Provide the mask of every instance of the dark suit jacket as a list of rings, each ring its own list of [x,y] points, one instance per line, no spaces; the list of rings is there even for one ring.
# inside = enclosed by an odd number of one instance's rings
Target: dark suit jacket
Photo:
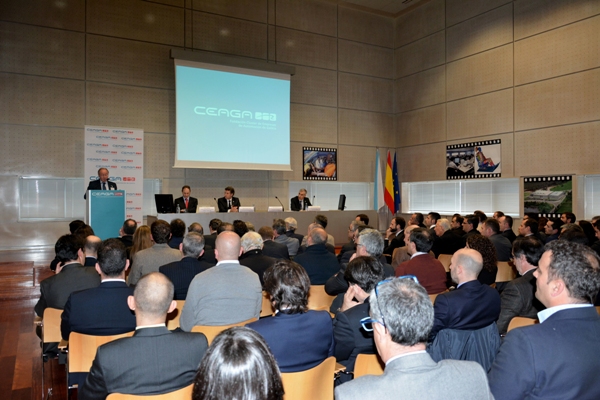
[[[229,209],[227,199],[224,197],[220,198],[219,198],[217,203],[218,203],[219,212],[227,212]],[[238,198],[236,197],[232,197],[231,201],[232,207],[240,207],[240,202]]]
[[[478,280],[474,280],[465,283],[453,291],[441,294],[436,297],[434,305],[434,324],[430,336],[431,342],[440,330],[444,329],[473,330],[485,327],[496,321],[500,313],[500,297],[497,291],[489,286],[481,284]]]
[[[498,261],[502,261],[504,262],[509,261],[512,257],[512,245],[509,239],[504,236],[500,234],[493,234],[489,239],[494,245],[496,249],[497,257]]]
[[[205,245],[203,254],[198,258],[199,260],[208,264],[212,266],[216,265],[217,261],[215,257],[214,248],[209,245]]]
[[[335,255],[335,247],[329,243],[326,243],[325,246],[327,250],[331,253]],[[306,245],[301,245],[298,250],[298,251],[297,255],[301,254],[305,252],[307,247]]]
[[[172,236],[169,241],[168,243],[169,247],[173,248],[174,249],[179,249],[179,245],[183,242],[183,237],[178,237]]]
[[[346,292],[349,286],[349,285],[344,276],[348,264],[344,263],[336,274],[327,280],[325,284],[325,290],[327,294],[334,296]],[[384,278],[393,277],[395,272],[393,267],[386,263],[382,263],[384,275]]]
[[[161,394],[177,390],[189,385],[193,382],[198,366],[208,346],[206,338],[203,334],[182,332],[172,333],[164,327],[138,329],[133,337],[116,340],[99,347],[94,361],[85,383],[79,391],[79,400],[86,400],[105,399],[108,394],[113,393],[136,394]]]
[[[121,237],[116,238],[119,240],[124,244],[126,248],[129,247],[133,246],[133,235],[125,235]]]
[[[72,293],[66,303],[61,318],[61,331],[63,340],[68,340],[70,332],[76,332],[85,334],[103,336],[114,335],[132,331],[136,328],[135,314],[127,305],[127,297],[133,294],[133,290],[125,282],[115,281],[103,282],[97,287]]]
[[[96,287],[100,284],[100,277],[94,268],[85,267],[78,263],[75,263],[64,266],[60,273],[45,279],[40,283],[40,290],[41,294],[40,298],[35,306],[35,313],[42,318],[44,309],[48,307],[63,309],[71,293],[78,291]]]
[[[215,247],[217,234],[215,233],[208,235],[204,235],[205,242],[205,246],[208,245],[212,247],[213,248]]]
[[[312,285],[324,285],[329,278],[336,274],[339,270],[339,264],[335,255],[329,252],[324,244],[316,244],[308,247],[303,253],[296,256],[294,261],[304,267],[308,274]]]
[[[272,265],[277,261],[275,258],[267,256],[263,254],[262,250],[256,249],[243,253],[239,258],[240,264],[249,268],[257,274],[258,274],[261,284],[261,286],[264,286],[264,282],[263,277],[265,271]]]
[[[389,257],[386,257],[388,263],[391,263],[393,251],[397,248],[401,247],[405,245],[404,240],[404,238],[403,229],[399,234],[393,237],[393,239],[389,242],[388,246],[384,248],[383,253],[389,255]]]
[[[288,247],[284,244],[278,243],[272,240],[266,240],[263,244],[262,254],[273,258],[280,259],[285,259],[289,260],[290,259]]]
[[[198,206],[198,202],[197,198],[191,197],[189,197],[188,201],[188,205],[187,209],[185,206],[185,202],[183,197],[179,197],[174,200],[173,209],[173,210],[177,210],[177,205],[179,205],[181,211],[185,211],[187,213],[196,213],[197,208]]]
[[[159,267],[159,271],[168,277],[174,285],[174,300],[185,300],[187,295],[188,289],[191,282],[196,275],[213,266],[203,261],[200,261],[192,257],[184,257],[179,261],[170,263]]]
[[[476,229],[472,229],[472,230],[466,233],[462,238],[462,247],[465,247],[467,238],[472,235],[480,235],[481,233]]]
[[[295,238],[299,241],[299,245],[301,245],[304,237],[303,235],[295,233],[295,231],[291,231],[291,230],[285,232],[286,236],[290,237]]]
[[[90,190],[102,190],[102,186],[100,180],[98,179],[99,180],[94,180],[89,182],[88,186],[84,195],[84,199],[88,198],[87,197],[87,192]],[[117,186],[115,182],[107,181],[108,186],[107,190],[117,190]]]
[[[596,399],[600,399],[600,381],[598,377],[600,346],[600,317],[594,307],[561,310],[555,313],[542,323],[513,330],[507,334],[488,376],[491,390],[496,399]]]
[[[440,261],[428,254],[422,254],[404,262],[397,267],[395,271],[395,276],[415,275],[422,286],[427,290],[428,294],[435,294],[443,292],[446,288],[446,272]]]
[[[369,316],[369,299],[367,298],[364,303],[355,306],[343,312],[337,312],[334,321],[335,353],[337,362],[347,367],[347,371],[353,371],[357,355],[361,353],[375,354],[376,350],[373,337],[373,332],[368,332],[363,329],[360,323],[361,319]]]
[[[296,197],[291,198],[291,210],[294,211],[300,211],[301,209],[301,204],[299,199],[298,196],[294,196]],[[303,200],[304,206],[304,210],[306,210],[311,204],[310,200],[306,197]]]
[[[497,326],[500,334],[505,334],[512,318],[518,316],[532,318],[537,318],[537,313],[545,308],[535,296],[536,286],[536,279],[533,274],[536,269],[535,267],[524,275],[508,282],[501,294],[501,311],[497,322]]]
[[[441,254],[448,254],[452,255],[458,250],[462,248],[462,239],[457,235],[450,230],[448,230],[441,236],[436,238],[431,249],[433,252],[436,258]]]
[[[309,369],[319,364],[327,358],[333,355],[334,347],[334,342],[332,321],[328,312],[310,310],[305,313],[295,314],[287,314],[281,311],[272,317],[263,318],[246,326],[255,330],[263,336],[274,356],[281,372],[295,372]]]
[[[507,238],[511,243],[512,244],[516,238],[517,237],[513,230],[511,229],[510,229],[503,231],[501,234]]]
[[[97,263],[97,259],[94,257],[87,257],[85,258],[84,267],[95,267],[96,263]]]

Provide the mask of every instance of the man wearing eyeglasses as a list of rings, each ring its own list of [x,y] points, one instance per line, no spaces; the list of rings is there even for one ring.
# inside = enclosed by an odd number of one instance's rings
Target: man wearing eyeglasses
[[[386,365],[384,373],[378,376],[366,375],[339,386],[335,389],[335,400],[356,400],[400,398],[404,399],[445,398],[480,399],[492,399],[485,372],[478,363],[467,361],[445,360],[435,363],[426,351],[426,342],[433,323],[434,314],[432,304],[424,288],[412,280],[399,278],[394,280],[380,282],[370,294],[370,318],[363,326],[373,331],[374,339],[379,355]]]

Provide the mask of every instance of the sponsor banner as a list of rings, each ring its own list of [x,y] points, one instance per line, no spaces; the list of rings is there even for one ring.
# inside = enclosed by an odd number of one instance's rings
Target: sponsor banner
[[[447,146],[446,158],[447,172],[447,179],[466,179],[497,178],[501,177],[501,139],[488,140],[451,145]]]
[[[144,149],[143,140],[144,132],[140,129],[85,126],[85,148],[84,157],[86,189],[87,182],[99,179],[97,171],[101,168],[107,168],[109,172],[109,181],[114,182],[119,190],[124,190],[126,194],[126,218],[133,218],[141,225],[143,218],[143,155]],[[119,235],[117,230],[113,236]]]

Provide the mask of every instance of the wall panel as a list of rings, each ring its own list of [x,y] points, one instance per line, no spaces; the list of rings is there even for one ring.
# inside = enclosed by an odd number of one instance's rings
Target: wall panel
[[[446,148],[445,143],[435,143],[416,146],[398,148],[397,157],[401,161],[398,165],[399,182],[405,182],[446,180],[446,168],[444,155]]]
[[[428,2],[408,13],[400,16],[396,19],[394,45],[396,48],[412,42],[444,29],[445,25],[445,0],[433,0]]]
[[[338,152],[338,156],[340,160],[337,165],[338,173],[338,180],[345,182],[368,182],[373,180],[374,174],[374,167],[376,155],[376,147],[367,148],[360,146],[348,146],[340,145]]]
[[[313,141],[317,143],[322,143],[333,144],[337,143],[337,108],[312,106],[299,104],[291,104],[291,116],[290,120],[291,130],[291,140],[304,142]]]
[[[345,39],[389,48],[393,47],[394,20],[391,18],[339,6],[338,11],[339,26],[338,31],[338,38]]]
[[[337,71],[298,66],[295,66],[295,74],[291,79],[291,102],[335,107],[337,106]]]
[[[444,141],[446,140],[446,103],[397,114],[397,127],[396,134],[399,147],[403,147],[419,145]]]
[[[4,22],[0,22],[0,67],[0,71],[39,75],[63,78],[84,79],[85,42],[84,34],[76,32]]]
[[[451,26],[481,14],[507,3],[511,3],[511,0],[484,0],[486,1],[478,0],[446,0],[446,27]]]
[[[364,146],[373,146],[374,142],[380,146],[391,147],[395,147],[395,142],[393,132],[393,115],[389,114],[340,109],[338,113],[339,143],[342,144]]]
[[[295,0],[277,0],[275,12],[276,18],[276,25],[289,28],[330,36],[337,36],[337,8],[335,4],[312,0],[305,0],[301,1]]]
[[[0,3],[0,15],[2,20],[69,30],[79,31],[82,32],[85,28],[85,14],[86,0],[51,1],[2,0]]]
[[[422,72],[399,79],[395,81],[395,98],[396,112],[401,112],[445,102],[445,72],[447,66],[443,65]]]
[[[393,89],[391,80],[382,79],[344,73],[338,73],[338,104],[340,108],[391,113],[392,109]]]
[[[441,31],[396,49],[394,57],[395,59],[395,78],[399,78],[408,75],[416,73],[445,63],[445,32]]]
[[[225,1],[221,0],[191,0],[193,9],[196,10],[208,13],[249,20],[257,22],[266,23],[267,21],[267,12],[268,2],[265,0],[229,0]]]
[[[330,69],[335,70],[337,67],[337,42],[335,38],[292,30],[283,28],[277,28],[276,33],[276,60],[279,62]]]
[[[340,71],[391,79],[393,74],[393,50],[344,40],[338,40],[338,70]]]

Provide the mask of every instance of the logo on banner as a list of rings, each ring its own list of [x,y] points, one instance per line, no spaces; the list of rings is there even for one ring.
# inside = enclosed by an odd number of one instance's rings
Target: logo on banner
[[[99,158],[91,158],[91,157],[86,159],[87,161],[98,162],[107,162],[108,160],[109,159]]]
[[[134,177],[123,177],[123,181],[126,182],[132,182],[136,181],[136,178]]]
[[[87,146],[92,147],[108,147],[108,144],[92,143],[87,143]]]
[[[101,154],[117,154],[117,151],[105,150],[96,150],[96,153]]]
[[[118,140],[117,139],[119,138],[115,136],[103,135],[96,135],[96,138],[99,139]]]
[[[142,193],[127,192],[127,196],[137,197],[141,197],[142,195]]]
[[[113,143],[112,147],[117,148],[134,148],[134,146],[132,145],[115,144],[114,144]]]
[[[133,131],[119,130],[113,130],[114,133],[132,134],[134,134],[134,132]]]
[[[121,140],[128,141],[132,141],[139,140],[137,139],[139,138],[127,137],[121,137]],[[141,139],[141,138],[139,139],[140,141]]]
[[[106,132],[106,133],[110,131],[107,129],[90,128],[88,128],[87,131],[90,132]]]

